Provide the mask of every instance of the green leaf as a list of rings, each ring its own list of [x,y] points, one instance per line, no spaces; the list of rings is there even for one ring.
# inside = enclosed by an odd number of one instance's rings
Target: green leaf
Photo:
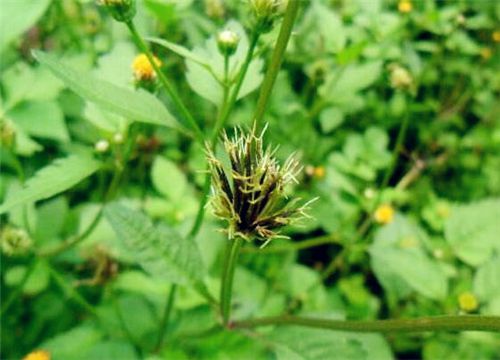
[[[1,26],[0,37],[0,51],[13,40],[31,27],[44,13],[51,2],[50,0],[39,0],[35,1],[31,0],[13,0],[9,1],[1,1],[0,22]]]
[[[451,215],[445,223],[445,238],[452,248],[457,257],[470,265],[477,266],[487,261],[490,257],[494,249],[500,250],[500,221],[500,198],[488,199],[476,203],[452,206]]]
[[[333,71],[327,75],[325,82],[319,89],[320,95],[333,102],[342,104],[352,98],[355,93],[369,87],[380,77],[382,69],[382,61],[374,61],[361,64],[349,65],[336,71]]]
[[[407,218],[397,215],[392,223],[383,227],[376,233],[374,242],[369,251],[372,263],[372,267],[377,277],[384,287],[401,295],[405,293],[406,286],[429,298],[437,300],[443,299],[447,293],[447,279],[442,269],[437,262],[431,259],[422,248],[424,234],[419,228],[408,222]]]
[[[53,74],[62,80],[70,88],[83,98],[96,104],[107,110],[123,116],[129,120],[173,127],[177,127],[178,125],[175,119],[158,99],[152,95],[142,90],[134,91],[115,85],[107,81],[101,80],[88,73],[79,71],[59,61],[51,55],[35,50],[34,55],[38,61],[49,68]]]
[[[321,112],[319,120],[320,120],[321,129],[324,133],[328,133],[340,126],[344,121],[344,116],[343,112],[339,109],[335,107],[329,107]]]
[[[186,48],[177,44],[168,41],[163,39],[151,37],[145,39],[149,41],[155,43],[164,47],[180,56],[185,58],[186,60],[190,60],[204,67],[211,68],[208,60],[202,56],[200,56]]]
[[[79,155],[71,155],[65,158],[58,159],[38,171],[33,177],[28,180],[20,190],[10,194],[3,204],[0,207],[0,214],[4,213],[17,206],[27,203],[49,198],[72,187],[98,170],[101,164],[89,156]]]
[[[500,258],[497,256],[493,256],[490,261],[483,264],[478,270],[474,278],[473,288],[476,295],[483,301],[488,301],[500,296]]]
[[[352,360],[361,359],[366,359],[368,354],[366,354],[359,341],[352,337],[346,336],[341,332],[319,329],[314,329],[295,327],[281,327],[266,335],[266,340],[272,344],[278,360],[320,360],[327,359],[332,360],[339,359],[348,359]]]
[[[81,325],[65,332],[59,334],[41,344],[41,348],[49,351],[54,360],[61,359],[80,359],[84,358],[84,354],[100,341],[99,340],[104,336],[99,330],[92,326],[86,325]]]
[[[173,200],[180,200],[184,195],[187,185],[187,181],[185,176],[174,163],[163,157],[157,156],[153,162],[151,176],[154,187],[162,194]]]
[[[69,134],[64,119],[64,115],[58,104],[55,102],[52,101],[48,102],[28,102],[22,103],[10,111],[9,111],[7,115],[15,124],[23,129],[30,136],[50,139],[62,142],[66,142],[69,141]]]
[[[149,218],[141,212],[127,208],[118,204],[111,204],[106,207],[105,214],[120,240],[122,240],[128,249],[135,257],[136,262],[146,271],[152,275],[181,284],[201,282],[204,275],[203,264],[197,247],[191,240],[183,238],[173,230],[164,226],[155,227]]]

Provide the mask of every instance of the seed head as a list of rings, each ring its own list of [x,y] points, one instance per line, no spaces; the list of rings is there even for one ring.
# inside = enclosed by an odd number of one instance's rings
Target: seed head
[[[258,137],[255,133],[255,129],[246,135],[241,129],[236,129],[235,135],[231,138],[225,133],[223,137],[223,144],[230,163],[230,169],[225,169],[221,161],[217,159],[212,151],[207,147],[207,154],[213,181],[213,193],[211,199],[211,203],[216,216],[226,221],[228,226],[226,231],[229,238],[239,236],[247,240],[256,238],[265,242],[263,246],[274,238],[285,237],[279,233],[279,229],[305,216],[305,212],[311,201],[299,206],[297,202],[301,199],[292,199],[288,202],[283,191],[287,185],[293,182],[297,182],[295,177],[300,170],[297,162],[291,155],[284,164],[280,165],[274,156],[277,149],[264,148],[263,143],[264,130]]]

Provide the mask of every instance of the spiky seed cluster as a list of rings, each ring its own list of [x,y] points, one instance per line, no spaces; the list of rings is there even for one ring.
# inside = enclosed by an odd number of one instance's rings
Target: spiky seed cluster
[[[296,181],[295,177],[299,170],[298,163],[292,156],[281,166],[274,156],[277,149],[263,148],[263,136],[265,129],[258,137],[253,130],[246,135],[241,129],[236,129],[235,135],[231,138],[225,133],[223,137],[223,144],[230,161],[230,169],[226,170],[221,162],[217,159],[212,151],[208,148],[207,153],[213,180],[213,192],[211,200],[215,215],[228,223],[227,231],[229,238],[239,236],[247,240],[257,238],[265,242],[263,246],[269,241],[278,237],[286,237],[279,234],[279,229],[304,216],[308,203],[297,207],[298,198],[287,202],[284,192],[285,185]]]

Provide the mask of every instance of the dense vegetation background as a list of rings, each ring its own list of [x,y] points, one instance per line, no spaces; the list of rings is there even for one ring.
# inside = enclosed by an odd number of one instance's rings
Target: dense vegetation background
[[[265,143],[279,145],[276,156],[283,161],[293,152],[303,168],[296,185],[286,191],[307,200],[319,197],[310,207],[311,218],[284,230],[290,239],[275,239],[262,250],[259,242],[245,244],[236,270],[233,317],[238,319],[287,313],[356,320],[470,313],[500,315],[500,60],[500,3],[496,1],[450,1],[314,0],[303,1],[268,108]],[[131,251],[111,218],[100,216],[102,199],[112,199],[148,217],[129,216],[118,228],[153,221],[174,237],[189,233],[202,198],[206,164],[204,147],[183,132],[155,124],[166,119],[149,97],[121,98],[136,110],[114,113],[102,106],[102,99],[123,94],[92,81],[97,78],[127,89],[143,86],[169,107],[172,120],[190,127],[158,83],[138,84],[137,71],[148,65],[137,61],[138,50],[125,25],[114,20],[106,9],[89,0],[0,0],[0,48],[1,184],[2,311],[1,358],[14,360],[40,348],[47,352],[32,353],[32,359],[136,359],[359,359],[423,358],[428,359],[499,359],[500,335],[491,333],[358,334],[294,327],[272,327],[242,331],[219,329],[217,313],[195,289],[185,283],[184,276],[202,276],[210,294],[218,295],[226,234],[215,231],[224,226],[208,212],[194,246],[198,261],[165,276],[156,276],[159,264],[144,264],[143,250],[148,261],[161,254],[161,247],[145,234]],[[138,0],[135,20],[139,33],[169,41],[171,47],[150,43],[162,69],[205,134],[212,132],[223,94],[219,83],[191,57],[194,53],[220,72],[223,66],[214,38],[220,30],[230,28],[239,35],[239,46],[231,61],[242,62],[248,48],[252,24],[248,0]],[[235,108],[224,127],[231,133],[235,126],[250,127],[260,85],[279,31],[279,18],[273,29],[260,39]],[[77,80],[103,93],[67,87],[54,73],[66,71],[65,65],[77,73]],[[171,282],[180,282],[168,323],[162,322]],[[41,168],[27,195],[21,185]],[[45,66],[34,60],[32,48],[46,51],[38,56]],[[129,121],[143,118],[148,124],[131,125]],[[186,55],[172,43],[194,51]],[[117,179],[106,193],[108,182]],[[182,248],[173,258],[185,255]]]

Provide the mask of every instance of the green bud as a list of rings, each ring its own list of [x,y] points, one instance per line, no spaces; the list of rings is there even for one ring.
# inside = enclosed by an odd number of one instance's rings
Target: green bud
[[[11,226],[7,226],[0,232],[0,242],[1,248],[3,253],[9,256],[17,256],[22,255],[28,252],[32,245],[32,240],[28,234],[25,230],[19,228],[15,228]]]
[[[114,19],[120,22],[127,22],[133,19],[136,13],[135,0],[98,0],[100,4],[106,7],[110,12]]]
[[[255,24],[254,24],[258,29],[260,31],[264,33],[268,32],[272,29],[274,22],[283,12],[283,10],[286,6],[287,2],[286,0],[249,0],[254,18]]]
[[[222,30],[217,36],[217,44],[220,52],[225,56],[230,56],[234,54],[237,48],[239,41],[239,37],[234,31],[230,30]]]

